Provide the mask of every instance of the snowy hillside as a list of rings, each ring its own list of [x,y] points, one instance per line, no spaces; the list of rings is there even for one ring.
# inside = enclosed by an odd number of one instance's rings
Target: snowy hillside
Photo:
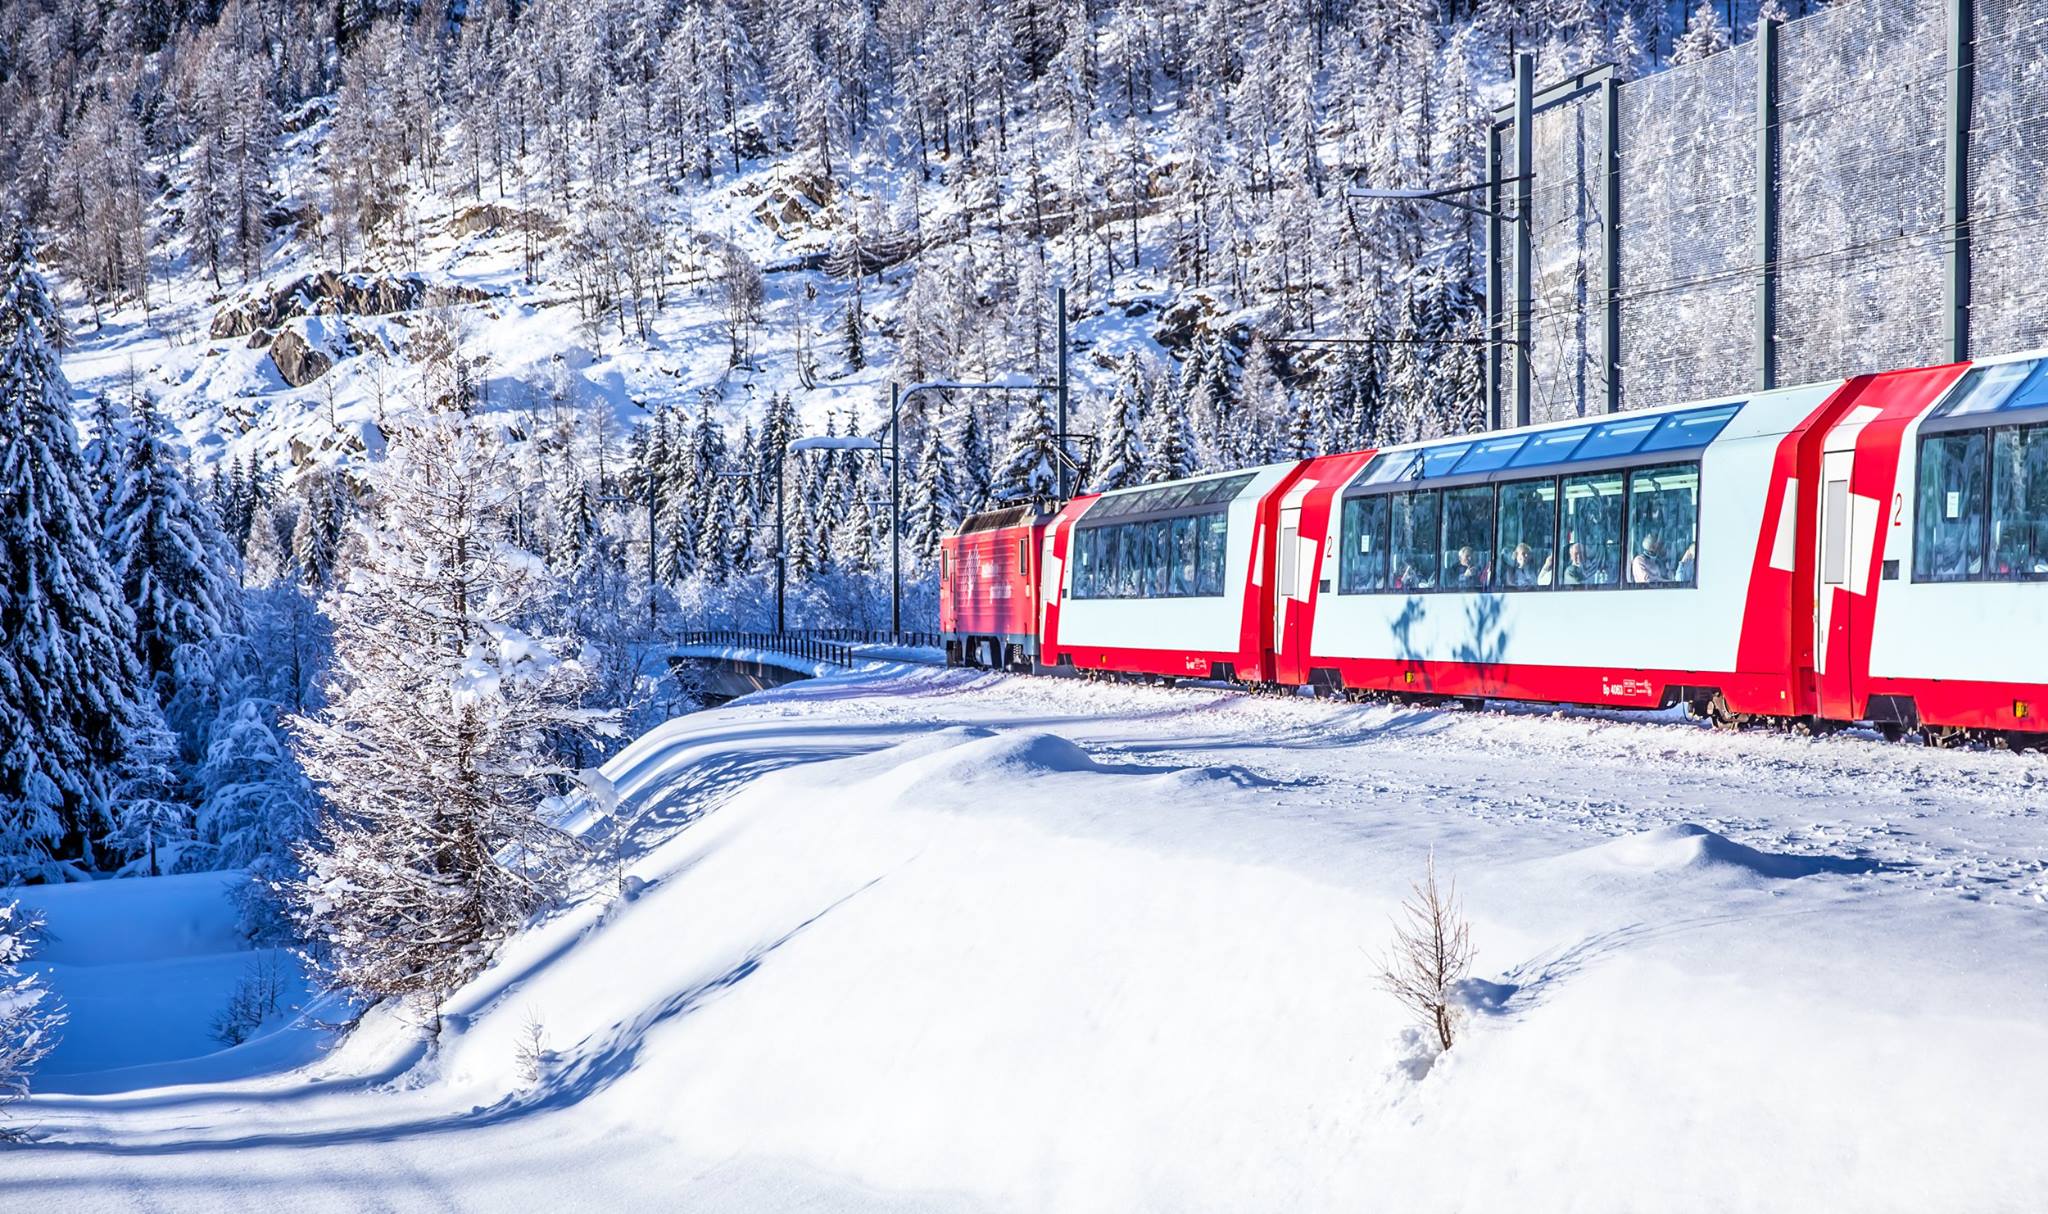
[[[1904,750],[1857,737],[1725,736],[1678,723],[1363,707],[878,667],[673,720],[610,761],[624,831],[588,833],[625,871],[512,939],[493,966],[445,1003],[439,1048],[384,1010],[333,1053],[228,1072],[202,1057],[131,1086],[60,1075],[27,1107],[47,1147],[6,1157],[10,1194],[74,1208],[620,1208],[999,1210],[2025,1210],[2039,1207],[2048,1034],[2039,1014],[2048,959],[2048,857],[2038,827],[2047,769],[2021,755]],[[1436,1059],[1374,980],[1391,913],[1431,851],[1466,900],[1478,953],[1460,1044]]]

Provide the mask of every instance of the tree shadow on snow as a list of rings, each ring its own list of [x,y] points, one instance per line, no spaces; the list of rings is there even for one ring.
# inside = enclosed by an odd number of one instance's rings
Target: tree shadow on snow
[[[576,1054],[529,1090],[509,1094],[491,1105],[448,1114],[336,1129],[252,1134],[228,1138],[138,1143],[53,1139],[38,1141],[38,1150],[122,1157],[143,1157],[236,1152],[252,1148],[315,1149],[354,1144],[392,1142],[416,1137],[488,1128],[539,1113],[572,1108],[634,1071],[649,1032],[686,1015],[753,976],[770,956],[825,917],[883,880],[879,875],[837,899],[718,974],[670,995],[616,1030],[587,1053]],[[397,1074],[384,1074],[379,1081],[357,1077],[325,1086],[328,1091],[395,1079]],[[144,1108],[180,1102],[145,1099],[119,1107]],[[303,1100],[309,1093],[303,1088],[277,1096]],[[267,1101],[268,1093],[244,1093],[244,1099]],[[206,1093],[204,1100],[219,1100],[221,1092]],[[110,1107],[103,1101],[90,1102],[100,1111]]]

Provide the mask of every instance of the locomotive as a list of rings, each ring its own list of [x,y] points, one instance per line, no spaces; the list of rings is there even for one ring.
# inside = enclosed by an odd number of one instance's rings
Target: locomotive
[[[1864,722],[1894,739],[1915,731],[1933,746],[1974,740],[2048,749],[2048,356],[2027,355],[1868,375],[1689,404],[1276,463],[972,515],[941,546],[940,616],[948,663],[1040,673],[1225,681],[1254,688],[1469,704],[1489,699],[1604,708],[1685,708],[1728,729],[1766,723],[1818,732]]]

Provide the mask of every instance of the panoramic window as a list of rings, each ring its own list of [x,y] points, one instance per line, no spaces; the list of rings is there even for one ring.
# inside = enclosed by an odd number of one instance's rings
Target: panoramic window
[[[1693,584],[1697,562],[1696,540],[1700,467],[1692,462],[1631,470],[1629,477],[1628,543],[1634,548],[1627,566],[1627,583],[1637,586],[1665,586]]]
[[[1622,553],[1624,476],[1620,471],[1565,477],[1562,482],[1562,541],[1566,547],[1557,584],[1566,587],[1604,587],[1618,584]]]
[[[1443,495],[1444,532],[1440,584],[1446,590],[1478,591],[1487,589],[1491,585],[1494,544],[1495,491],[1491,485],[1446,490]]]
[[[1212,507],[1198,513],[1174,517],[1110,522],[1080,528],[1072,542],[1077,556],[1072,595],[1076,598],[1179,598],[1223,595],[1229,524],[1223,509]],[[1118,520],[1122,511],[1107,515]]]
[[[2048,426],[2000,429],[1993,433],[1990,556],[1989,576],[2007,580],[2048,579]]]
[[[1394,576],[1392,588],[1401,592],[1434,588],[1440,561],[1440,494],[1434,491],[1420,491],[1393,495],[1390,499],[1390,523]]]
[[[1556,574],[1557,481],[1552,477],[1538,480],[1511,482],[1500,486],[1497,529],[1499,558],[1494,585],[1496,589],[1515,590],[1544,588],[1555,584]]]
[[[1921,443],[1916,514],[1914,566],[1914,580],[1934,582],[1966,580],[1982,576],[1984,561],[1988,435],[1984,430],[1931,437]]]
[[[1345,501],[1341,521],[1340,538],[1339,593],[1356,593],[1380,591],[1389,589],[1388,544],[1389,498],[1383,495],[1352,497]]]

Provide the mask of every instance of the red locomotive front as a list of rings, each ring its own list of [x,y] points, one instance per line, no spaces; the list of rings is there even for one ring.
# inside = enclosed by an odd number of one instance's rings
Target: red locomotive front
[[[983,512],[966,519],[957,531],[941,541],[939,618],[949,663],[1029,671],[1037,658],[1037,608],[1044,532],[1053,515],[1030,504]]]

